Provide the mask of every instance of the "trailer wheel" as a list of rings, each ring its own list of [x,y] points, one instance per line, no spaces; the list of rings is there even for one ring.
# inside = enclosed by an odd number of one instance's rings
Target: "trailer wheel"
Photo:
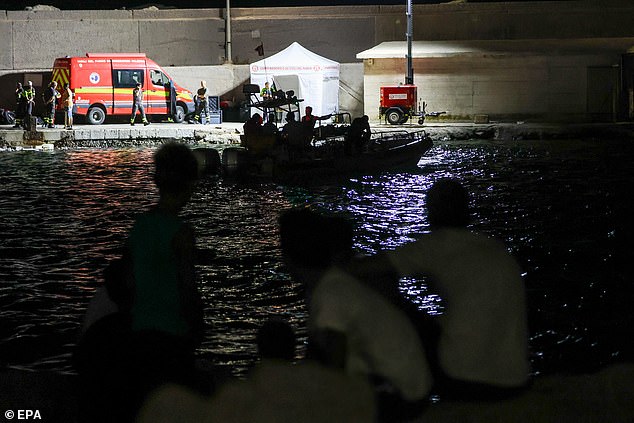
[[[98,125],[102,124],[105,120],[106,114],[105,110],[98,106],[94,106],[89,108],[87,115],[87,120],[89,124],[94,125]]]
[[[393,125],[395,125],[400,124],[402,120],[404,115],[402,111],[400,109],[396,108],[391,108],[386,111],[386,118],[387,122]]]
[[[185,111],[183,107],[184,106],[178,105],[176,107],[175,115],[174,113],[173,119],[175,123],[181,123],[184,121],[185,117]]]

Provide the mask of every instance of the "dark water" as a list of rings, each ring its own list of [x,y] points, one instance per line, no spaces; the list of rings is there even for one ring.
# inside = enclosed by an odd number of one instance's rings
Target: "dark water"
[[[313,204],[322,209],[342,213],[354,221],[356,250],[366,254],[400,245],[427,230],[424,192],[438,177],[459,177],[473,194],[474,229],[502,238],[522,265],[529,299],[531,360],[536,373],[556,371],[590,371],[602,365],[626,358],[631,352],[633,321],[632,255],[629,199],[633,165],[634,145],[619,141],[521,141],[515,142],[469,141],[440,143],[421,160],[418,172],[369,176],[332,186],[294,188],[268,184],[238,184],[216,179],[203,180],[185,213],[197,229],[199,248],[216,250],[217,256],[198,267],[210,330],[200,355],[241,374],[252,362],[256,351],[252,341],[259,323],[278,313],[289,319],[303,338],[306,313],[299,287],[286,275],[278,249],[276,219],[281,211],[297,204]],[[151,150],[81,150],[53,152],[0,152],[0,361],[16,367],[70,371],[70,357],[84,310],[99,282],[103,266],[116,256],[135,215],[157,200],[151,177]],[[403,280],[402,291],[430,313],[443,313],[442,299],[427,291],[423,280]]]

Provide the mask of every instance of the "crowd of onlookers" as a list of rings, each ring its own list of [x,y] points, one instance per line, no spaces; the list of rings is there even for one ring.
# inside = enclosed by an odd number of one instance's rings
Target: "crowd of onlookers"
[[[256,339],[260,361],[244,380],[225,380],[197,366],[195,352],[204,334],[203,305],[195,280],[195,238],[193,229],[179,215],[195,188],[198,163],[187,146],[169,142],[156,151],[154,180],[160,192],[158,204],[135,220],[122,257],[105,268],[103,285],[90,303],[74,360],[80,377],[84,419],[93,422],[215,422],[393,422],[410,420],[424,413],[431,395],[458,400],[495,400],[519,395],[529,383],[525,294],[519,267],[501,242],[469,230],[469,195],[460,183],[450,179],[438,179],[427,192],[426,203],[431,231],[413,242],[368,258],[353,256],[353,226],[346,219],[303,208],[287,210],[279,218],[280,244],[287,272],[306,289],[308,339],[305,357],[296,361],[296,338],[293,328],[279,317],[263,323]],[[430,287],[446,300],[446,310],[441,316],[429,316],[402,296],[397,285],[401,277],[427,275]]]

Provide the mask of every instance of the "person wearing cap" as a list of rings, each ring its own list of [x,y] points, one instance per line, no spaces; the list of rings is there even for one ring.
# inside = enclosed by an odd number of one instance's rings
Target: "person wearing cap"
[[[143,125],[148,125],[149,123],[146,117],[143,104],[143,91],[141,83],[137,83],[135,88],[133,91],[133,105],[131,119],[131,126],[134,126],[137,110],[141,113]]]

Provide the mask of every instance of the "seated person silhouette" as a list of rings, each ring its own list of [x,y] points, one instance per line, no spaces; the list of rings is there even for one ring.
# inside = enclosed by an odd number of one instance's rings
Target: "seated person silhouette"
[[[284,213],[280,219],[280,234],[283,257],[292,277],[303,284],[307,291],[309,315],[309,354],[327,365],[339,368],[352,375],[365,375],[375,386],[378,399],[379,417],[382,421],[394,422],[415,417],[424,409],[432,382],[424,351],[415,329],[405,314],[381,295],[346,272],[344,268],[352,256],[352,229],[349,223],[343,219],[322,216],[306,209],[296,209]]]
[[[440,333],[435,345],[425,345],[432,353],[432,369],[435,381],[434,391],[447,399],[481,400],[505,398],[520,394],[527,385],[529,374],[527,320],[524,287],[519,266],[501,242],[483,234],[469,230],[469,196],[458,180],[442,179],[433,184],[426,196],[431,232],[424,234],[415,241],[357,263],[354,270],[376,277],[390,272],[395,281],[400,277],[423,275],[428,276],[431,288],[447,301],[446,311],[438,320]]]

